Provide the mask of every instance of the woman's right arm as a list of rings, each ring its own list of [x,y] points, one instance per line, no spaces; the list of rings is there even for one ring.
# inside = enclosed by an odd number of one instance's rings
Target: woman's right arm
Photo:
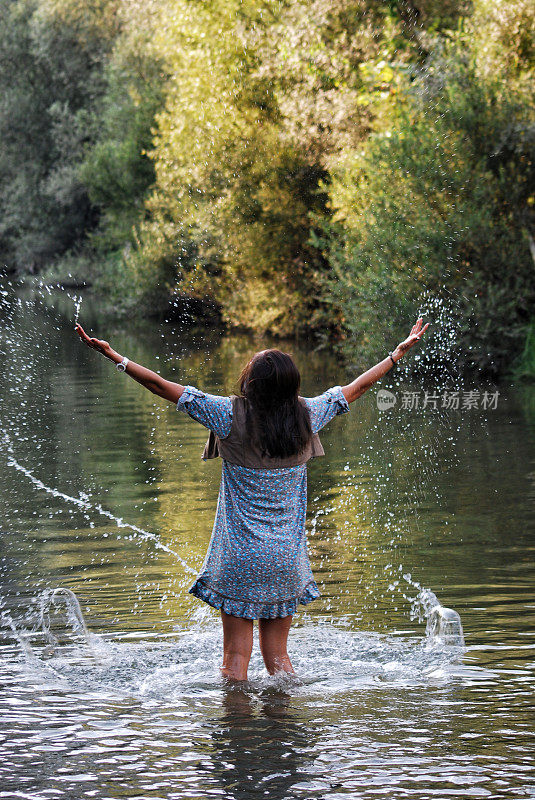
[[[391,358],[387,357],[356,378],[352,383],[342,387],[342,392],[348,403],[353,402],[371,387],[375,382],[379,380],[390,370],[393,365]],[[407,338],[396,347],[392,354],[394,361],[398,361],[409,349],[417,343],[427,328],[429,324],[428,322],[422,329],[422,318],[419,318],[416,324],[412,327],[411,332]]]
[[[136,381],[153,393],[171,402],[176,405],[184,390],[184,386],[180,384],[169,381],[163,378],[157,373],[129,360],[125,372]],[[108,342],[89,337],[80,325],[76,325],[75,329],[83,343],[100,353],[116,364],[122,363],[123,358],[120,354],[113,350]]]

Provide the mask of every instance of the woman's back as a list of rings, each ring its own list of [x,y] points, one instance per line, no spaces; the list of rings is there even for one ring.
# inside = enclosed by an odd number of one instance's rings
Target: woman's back
[[[212,458],[220,457],[229,462],[252,468],[265,469],[272,469],[290,467],[306,463],[311,458],[321,456],[325,454],[317,433],[310,432],[301,450],[285,455],[271,456],[263,450],[260,442],[255,434],[250,401],[245,397],[234,395],[230,397],[232,422],[228,434],[221,439],[212,429],[201,457],[205,460]],[[306,412],[309,425],[310,417],[307,404],[303,398],[299,398],[299,403]]]
[[[264,456],[264,466],[249,467],[251,456],[258,458],[258,448],[248,448],[245,417],[241,400],[204,393],[194,387],[187,386],[176,407],[184,411],[211,431],[212,456],[223,455],[222,477],[212,538],[201,572],[191,591],[194,595],[229,614],[250,619],[283,617],[295,613],[298,603],[305,604],[320,595],[311,571],[307,552],[305,526],[307,493],[306,458],[294,456],[302,462],[289,466],[271,467],[273,461],[284,461]],[[340,387],[335,387],[315,398],[302,398],[309,415],[312,437],[323,452],[317,436],[320,429],[336,415],[348,411],[348,406]],[[229,449],[233,460],[225,459],[225,445],[233,431],[235,435],[234,447]],[[235,409],[240,409],[240,424],[236,426]],[[239,448],[240,443],[245,445],[242,453]]]

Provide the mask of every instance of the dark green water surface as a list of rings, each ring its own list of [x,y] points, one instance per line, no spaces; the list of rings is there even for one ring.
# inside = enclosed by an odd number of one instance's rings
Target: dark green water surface
[[[500,385],[496,407],[455,409],[403,408],[402,392],[461,391],[497,391],[483,382],[409,378],[393,371],[321,433],[327,456],[309,464],[308,549],[322,596],[296,616],[289,649],[302,684],[293,686],[265,674],[256,643],[248,685],[241,691],[224,688],[218,675],[221,644],[218,613],[187,593],[209,543],[220,477],[221,462],[201,462],[206,430],[153,396],[80,343],[73,333],[74,304],[69,298],[16,296],[7,286],[0,300],[0,401],[0,597],[2,685],[0,700],[0,798],[204,798],[332,800],[339,798],[535,798],[533,693],[535,688],[534,633],[535,388]],[[169,325],[105,327],[83,301],[80,319],[121,352],[171,378],[216,393],[231,393],[244,361],[271,342]],[[423,587],[433,590],[441,604],[460,613],[467,649],[450,648],[425,636],[425,623],[410,618],[411,604]],[[302,395],[311,396],[354,377],[329,355],[291,344],[303,376]],[[378,388],[396,393],[396,405],[388,411],[377,410]],[[49,595],[60,586],[78,598],[87,629],[85,633],[71,594]]]

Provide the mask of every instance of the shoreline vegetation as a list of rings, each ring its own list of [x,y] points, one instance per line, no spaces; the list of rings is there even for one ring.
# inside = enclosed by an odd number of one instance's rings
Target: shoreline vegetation
[[[458,330],[459,364],[493,379],[535,380],[535,12],[530,0],[386,0],[211,0],[0,0],[2,34],[0,136],[0,248],[4,270],[31,285],[42,282],[90,292],[110,317],[174,317],[288,340],[297,337],[334,350],[346,362],[366,364],[402,333],[427,298],[444,305]]]

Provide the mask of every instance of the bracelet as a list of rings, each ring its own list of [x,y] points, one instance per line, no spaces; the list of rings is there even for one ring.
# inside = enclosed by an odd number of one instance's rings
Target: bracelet
[[[389,352],[388,354],[391,360],[393,365],[396,365],[397,362],[394,360],[392,352]]]

